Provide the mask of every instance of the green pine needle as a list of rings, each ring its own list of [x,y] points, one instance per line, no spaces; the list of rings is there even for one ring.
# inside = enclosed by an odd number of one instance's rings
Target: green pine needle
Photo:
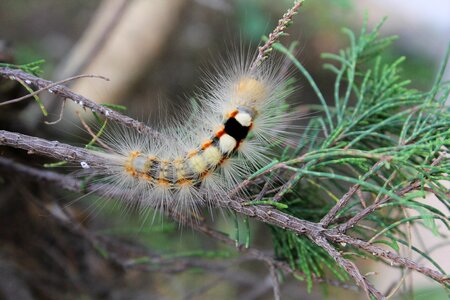
[[[443,223],[445,228],[450,229],[448,213],[450,207],[448,190],[440,181],[448,179],[447,175],[450,165],[445,153],[450,145],[450,109],[443,104],[450,94],[450,84],[441,81],[450,53],[450,46],[443,64],[430,91],[422,92],[409,87],[411,82],[401,71],[402,64],[407,58],[401,57],[393,61],[384,61],[383,52],[398,37],[394,36],[379,38],[379,30],[385,18],[372,31],[368,31],[365,23],[358,37],[350,29],[342,29],[349,40],[349,47],[336,54],[326,53],[321,56],[327,60],[324,67],[336,75],[332,105],[328,103],[312,77],[292,53],[295,46],[287,47],[275,43],[274,48],[290,59],[313,89],[321,105],[310,108],[323,113],[310,121],[298,146],[291,152],[284,151],[281,158],[252,175],[250,180],[270,170],[276,171],[277,164],[283,164],[285,173],[290,172],[290,186],[283,191],[280,204],[285,204],[283,211],[301,219],[318,222],[341,197],[355,184],[359,185],[363,199],[356,192],[350,199],[348,204],[335,216],[342,220],[330,225],[335,227],[354,216],[365,207],[383,199],[390,199],[351,229],[350,233],[375,243],[385,244],[395,251],[400,251],[400,245],[410,246],[407,242],[406,225],[422,225],[438,235],[437,222]],[[275,253],[278,258],[285,260],[294,268],[304,273],[300,280],[306,280],[308,291],[312,290],[313,276],[324,277],[332,273],[339,280],[346,281],[349,277],[326,252],[307,238],[272,226]],[[375,260],[379,259],[350,246],[344,246],[349,259],[361,256]],[[434,194],[448,211],[441,211],[422,200],[427,194]],[[411,244],[411,249],[431,262],[441,271],[440,266],[427,255],[425,250]],[[400,191],[414,183],[420,187],[405,194]],[[415,210],[416,215],[404,215],[404,208]],[[265,196],[266,205],[270,203],[275,194]]]

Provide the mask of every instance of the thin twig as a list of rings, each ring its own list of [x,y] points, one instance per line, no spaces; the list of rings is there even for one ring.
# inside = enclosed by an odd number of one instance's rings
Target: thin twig
[[[101,140],[98,137],[92,130],[89,125],[85,122],[83,118],[78,111],[76,113],[82,125],[87,131],[92,138],[92,142],[96,142],[106,149],[111,150],[109,151],[113,152],[113,149],[106,144]]]
[[[263,46],[258,47],[258,54],[256,58],[253,62],[250,69],[252,70],[262,63],[266,59],[267,59],[272,49],[273,44],[278,41],[280,37],[284,34],[286,29],[291,22],[293,17],[297,12],[304,2],[304,0],[297,0],[294,4],[282,17],[278,22],[278,24],[273,31],[269,34],[269,38]]]
[[[368,206],[351,218],[346,223],[339,225],[338,230],[342,232],[346,232],[353,227],[360,221],[367,216],[379,208],[383,204],[391,200],[390,196],[387,195],[378,201]],[[395,194],[400,197],[410,192],[418,189],[421,185],[420,181],[415,181],[402,189]]]
[[[273,264],[269,261],[268,263],[271,277],[273,286],[273,290],[274,298],[275,300],[279,300],[281,299],[280,286],[278,277],[277,270],[274,264]]]
[[[342,197],[330,210],[322,219],[320,222],[324,227],[328,227],[329,223],[330,225],[336,217],[337,213],[343,209],[347,204],[351,198],[355,193],[359,191],[361,184],[356,184],[351,187],[347,193],[342,196]],[[387,159],[382,159],[373,165],[371,169],[367,173],[362,176],[361,180],[365,180],[375,172]]]
[[[87,108],[102,115],[106,118],[113,121],[130,128],[136,129],[138,132],[142,132],[156,136],[160,134],[155,130],[149,127],[143,123],[135,120],[103,105],[100,105],[86,98],[71,91],[70,89],[63,85],[42,79],[19,69],[13,69],[0,67],[0,76],[13,80],[18,78],[24,81],[25,83],[34,85],[39,89],[35,92],[46,90],[59,96],[63,99],[69,99],[80,105],[83,109]],[[15,101],[22,101],[22,97],[17,99],[12,99]],[[23,97],[31,97],[32,93]],[[85,77],[86,75],[79,75]],[[94,75],[87,75],[90,76],[96,76]],[[78,78],[76,76],[72,78]]]
[[[326,232],[325,235],[336,242],[349,244],[358,248],[366,251],[370,253],[375,256],[387,259],[392,262],[400,265],[409,269],[411,269],[423,274],[441,283],[450,284],[450,278],[446,275],[439,272],[423,266],[415,262],[410,259],[403,257],[393,252],[374,245],[362,240],[355,238],[349,236],[344,234],[337,234],[333,237],[329,236],[330,232]]]
[[[66,99],[63,99],[62,102],[59,116],[57,120],[53,121],[44,121],[45,124],[50,125],[54,125],[58,123],[62,120],[64,112],[66,101]]]
[[[50,83],[47,85],[33,92],[23,96],[13,99],[6,101],[0,103],[0,106],[4,106],[19,102],[30,98],[44,91],[49,91],[47,92],[53,93],[52,88],[61,84],[69,82],[77,79],[84,78],[98,78],[102,79],[106,81],[110,81],[110,79],[103,76],[91,74],[85,74],[83,75],[79,75],[71,77],[55,82]],[[21,78],[17,76],[12,76],[10,75],[9,79],[14,80],[21,80]],[[25,80],[27,84],[32,84],[33,82],[29,80]],[[28,74],[30,73],[25,73]]]
[[[373,295],[377,299],[385,299],[384,295],[383,295],[374,287],[365,278],[360,272],[354,263],[342,257],[342,256],[334,247],[330,245],[324,237],[317,235],[312,235],[311,237],[315,243],[323,248],[330,256],[334,258],[337,263],[344,268],[347,272],[355,281],[366,293],[369,299],[370,298],[369,293]]]
[[[380,200],[376,201],[371,205],[367,207],[354,216],[349,220],[345,223],[339,226],[338,231],[345,232],[356,225],[360,221],[368,215],[379,208],[383,204],[391,200],[391,196],[386,195]],[[415,180],[396,193],[398,197],[399,196],[403,196],[408,193],[417,189],[422,186],[421,180]],[[438,156],[431,164],[431,166],[436,166],[446,157],[447,151],[440,151]],[[431,171],[427,167],[424,171]]]

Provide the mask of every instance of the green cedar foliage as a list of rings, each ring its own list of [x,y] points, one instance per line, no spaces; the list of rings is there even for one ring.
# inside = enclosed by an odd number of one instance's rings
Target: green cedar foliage
[[[448,180],[447,173],[450,169],[450,161],[444,156],[450,143],[450,112],[445,103],[450,91],[450,84],[441,81],[449,55],[450,47],[432,88],[425,93],[409,87],[410,81],[401,71],[401,65],[405,58],[401,57],[391,62],[383,61],[383,52],[397,37],[379,38],[379,32],[384,20],[369,33],[366,21],[358,37],[350,29],[342,29],[350,42],[350,46],[336,54],[325,53],[321,56],[328,61],[323,67],[335,74],[334,99],[328,104],[316,83],[304,67],[286,47],[276,43],[274,48],[288,57],[312,87],[321,103],[321,116],[311,120],[297,149],[292,153],[284,153],[281,160],[295,172],[292,183],[285,193],[281,203],[286,205],[285,212],[301,219],[318,222],[349,189],[354,184],[360,184],[365,203],[355,193],[346,206],[338,212],[336,221],[330,227],[344,223],[367,206],[385,197],[391,198],[348,231],[352,235],[375,243],[384,244],[398,252],[401,245],[409,245],[405,224],[419,224],[428,228],[438,235],[437,222],[441,222],[448,228],[449,193],[441,180]],[[323,277],[333,273],[337,279],[346,280],[348,276],[327,253],[307,238],[282,229],[272,227],[276,257],[289,261],[291,267],[304,273],[310,290],[313,276]],[[353,253],[346,258],[364,257],[377,260],[374,256],[346,245],[335,245],[346,253]],[[446,208],[446,213],[424,202],[424,196],[433,193]],[[424,250],[412,245],[412,250],[430,262],[441,272],[446,273]],[[420,183],[420,188],[404,194],[400,191],[414,183]],[[419,214],[411,216],[404,213],[404,208],[414,209]],[[439,164],[432,164],[441,155]]]

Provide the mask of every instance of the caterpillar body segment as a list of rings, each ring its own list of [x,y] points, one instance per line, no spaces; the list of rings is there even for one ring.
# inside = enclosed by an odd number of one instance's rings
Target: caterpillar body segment
[[[174,189],[179,184],[190,184],[195,185],[200,183],[203,177],[214,171],[227,159],[231,156],[233,152],[238,150],[239,145],[247,136],[251,126],[251,116],[246,112],[241,112],[236,109],[225,122],[223,126],[213,137],[202,144],[199,148],[189,152],[185,157],[175,159],[171,161],[158,159],[155,155],[148,155],[135,151],[131,152],[124,167],[126,172],[135,177],[141,178],[154,184],[158,183],[165,183]]]
[[[127,191],[121,200],[136,202],[144,208],[167,208],[183,210],[195,210],[198,205],[219,198],[226,198],[230,190],[240,181],[268,161],[267,157],[270,152],[270,143],[282,139],[285,126],[290,114],[285,109],[284,102],[289,93],[285,88],[285,76],[281,75],[277,64],[267,63],[265,67],[249,68],[251,64],[234,60],[238,64],[227,67],[218,75],[209,79],[207,83],[209,89],[202,95],[197,95],[202,106],[190,114],[188,122],[179,122],[161,129],[161,136],[156,138],[122,128],[107,132],[101,139],[112,149],[113,153],[94,152],[111,162],[104,170],[98,170],[112,185],[110,194],[117,194],[115,190]]]

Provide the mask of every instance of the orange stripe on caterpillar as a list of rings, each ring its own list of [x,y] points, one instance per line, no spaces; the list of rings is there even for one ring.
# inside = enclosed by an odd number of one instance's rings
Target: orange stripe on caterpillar
[[[284,77],[277,74],[280,69],[269,63],[265,63],[266,67],[247,68],[252,63],[233,60],[236,65],[226,65],[226,71],[214,78],[209,86],[211,90],[206,93],[204,97],[199,96],[205,103],[190,115],[186,126],[181,122],[167,128],[157,139],[144,133],[134,133],[130,131],[119,132],[105,143],[117,152],[111,154],[111,166],[107,166],[104,173],[118,190],[136,190],[127,201],[137,200],[146,207],[162,207],[169,205],[187,204],[195,207],[195,201],[212,201],[218,197],[226,197],[226,192],[232,189],[236,183],[255,171],[253,167],[265,164],[267,146],[273,137],[279,140],[280,128],[286,121],[283,102],[288,93],[283,91]],[[127,177],[121,178],[124,173]]]

